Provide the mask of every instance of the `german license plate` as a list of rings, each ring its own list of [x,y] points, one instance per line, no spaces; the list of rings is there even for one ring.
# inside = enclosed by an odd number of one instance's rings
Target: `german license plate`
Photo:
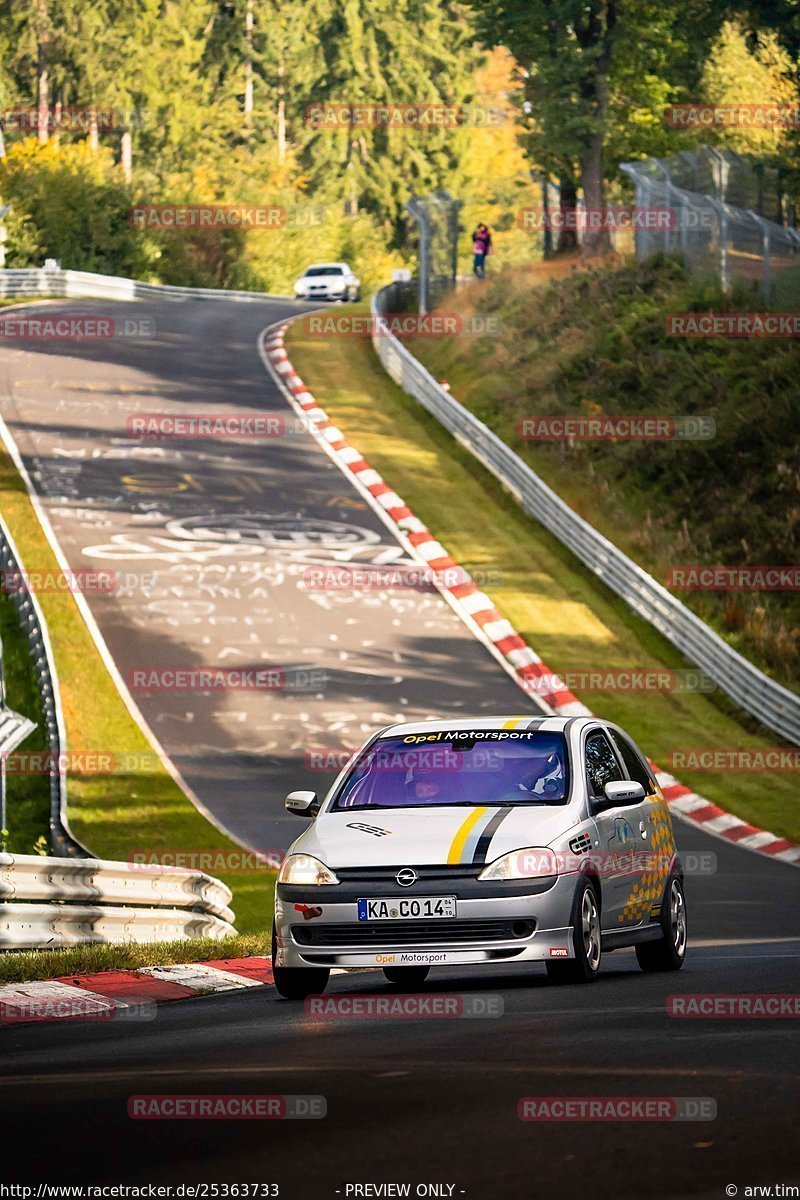
[[[456,918],[456,897],[428,897],[412,898],[370,898],[358,899],[358,920],[363,921],[377,921],[382,920]]]

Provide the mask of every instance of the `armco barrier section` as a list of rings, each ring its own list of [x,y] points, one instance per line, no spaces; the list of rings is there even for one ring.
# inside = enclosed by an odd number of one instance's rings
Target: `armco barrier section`
[[[25,582],[24,568],[9,530],[0,515],[0,570],[7,572],[19,580],[19,585],[8,589],[8,594],[18,613],[20,622],[27,636],[41,700],[48,743],[50,787],[50,839],[53,848],[60,853],[84,855],[89,851],[70,833],[66,812],[66,770],[64,764],[66,737],[59,688],[46,624],[38,599]]]
[[[95,860],[0,854],[0,949],[16,949],[54,947],[93,942],[143,942],[204,937],[220,939],[234,934],[234,915],[229,906],[233,894],[221,881],[198,871]]]
[[[0,297],[41,297],[74,299],[87,298],[122,300],[159,299],[174,300],[197,299],[246,301],[287,300],[294,298],[258,292],[173,286],[144,283],[125,278],[80,271],[44,268],[22,268],[16,269],[0,270]]]
[[[800,745],[800,697],[768,677],[734,649],[649,574],[573,511],[514,451],[443,388],[396,338],[385,329],[373,334],[373,346],[386,371],[400,387],[419,402],[513,494],[524,511],[541,523],[636,613],[662,634],[690,662],[705,671],[734,702],[788,742]],[[372,300],[372,314],[376,317],[402,308],[402,285],[392,284],[380,290]]]

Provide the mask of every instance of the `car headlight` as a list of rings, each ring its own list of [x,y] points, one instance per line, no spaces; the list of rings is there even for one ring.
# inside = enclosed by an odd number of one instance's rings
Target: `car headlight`
[[[528,848],[514,851],[504,855],[487,866],[478,877],[481,881],[515,880],[558,875],[558,860],[553,851],[543,848]]]
[[[339,884],[339,880],[334,873],[319,860],[311,856],[303,854],[294,854],[288,856],[284,861],[279,872],[278,883],[297,885],[310,885],[314,886]]]

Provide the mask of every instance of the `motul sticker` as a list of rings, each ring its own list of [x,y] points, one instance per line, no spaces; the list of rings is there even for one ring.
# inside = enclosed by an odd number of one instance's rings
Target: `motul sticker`
[[[567,948],[550,948],[550,957],[569,957],[569,952]]]

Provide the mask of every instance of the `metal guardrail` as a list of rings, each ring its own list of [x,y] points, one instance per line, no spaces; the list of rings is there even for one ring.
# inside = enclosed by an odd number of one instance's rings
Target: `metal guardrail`
[[[12,574],[16,581],[14,587],[8,589],[9,596],[17,609],[20,621],[29,642],[42,705],[50,759],[50,839],[52,848],[60,854],[87,856],[90,852],[70,832],[66,812],[67,789],[65,759],[66,735],[57,675],[45,620],[36,595],[25,584],[24,568],[9,530],[0,515],[0,569],[6,579]]]
[[[45,948],[92,942],[132,941],[141,942],[204,937],[219,939],[235,934],[234,915],[229,906],[232,894],[224,883],[202,872],[154,866],[135,866],[120,862],[0,854],[0,949]]]
[[[48,297],[73,299],[88,298],[123,300],[157,299],[178,300],[192,299],[258,301],[274,299],[291,300],[295,297],[256,292],[150,284],[123,278],[80,271],[44,268],[0,269],[0,296]]]
[[[449,394],[395,337],[385,329],[373,334],[373,346],[386,371],[400,387],[419,402],[513,494],[524,511],[541,523],[636,613],[662,634],[687,660],[705,671],[736,704],[789,742],[800,745],[800,697],[768,677],[734,649],[651,576],[563,502],[525,462],[491,430]],[[392,284],[380,290],[372,300],[373,317],[398,310],[401,285]]]

